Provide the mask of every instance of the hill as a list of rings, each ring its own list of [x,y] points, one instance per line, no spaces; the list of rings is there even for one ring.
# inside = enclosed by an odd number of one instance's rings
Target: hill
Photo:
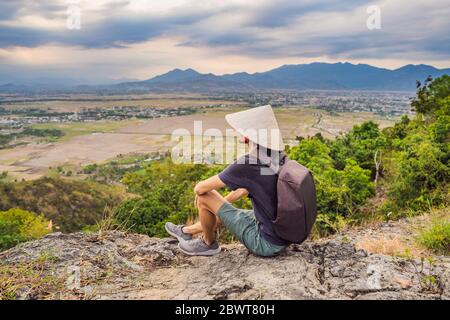
[[[435,78],[445,74],[450,74],[450,69],[440,69],[427,65],[414,65],[410,64],[394,70],[380,68],[365,64],[337,63],[317,63],[290,65],[284,65],[278,68],[264,72],[250,74],[245,72],[222,75],[215,75],[211,73],[200,73],[190,68],[185,70],[175,69],[168,72],[143,81],[130,81],[113,84],[94,85],[90,84],[85,85],[61,86],[61,82],[55,82],[53,85],[47,82],[27,83],[17,83],[11,82],[0,86],[0,93],[29,92],[45,92],[108,93],[141,93],[145,92],[166,93],[206,93],[229,92],[248,92],[270,90],[372,90],[395,91],[414,91],[416,87],[416,80],[422,80],[430,76]]]
[[[138,88],[146,88],[151,91],[195,91],[199,92],[218,91],[239,91],[262,90],[369,90],[414,91],[416,84],[416,80],[424,79],[429,76],[436,77],[446,74],[450,74],[450,69],[439,69],[426,65],[409,65],[393,70],[375,67],[365,64],[337,63],[333,64],[325,63],[310,63],[312,64],[287,65],[265,72],[252,74],[244,73],[238,73],[219,76],[211,74],[203,74],[191,69],[184,70],[176,69],[169,72],[144,81],[123,83],[116,86],[121,88],[130,90]]]
[[[113,299],[345,299],[450,299],[450,278],[448,273],[450,262],[449,257],[437,256],[424,260],[412,257],[392,256],[363,249],[362,241],[376,243],[380,238],[392,239],[410,235],[408,228],[411,222],[405,221],[384,223],[370,229],[356,230],[318,242],[308,241],[300,245],[293,245],[283,254],[276,258],[262,258],[252,255],[240,244],[224,245],[222,253],[212,257],[187,257],[179,253],[175,240],[150,238],[144,235],[128,234],[116,231],[91,234],[76,233],[68,234],[54,233],[36,241],[25,243],[0,254],[0,277],[5,277],[8,271],[13,274],[8,282],[0,281],[0,296],[14,293],[25,299],[44,298]],[[48,275],[46,285],[32,288],[33,274],[30,270],[36,270],[35,279]],[[65,290],[60,290],[59,285],[69,282]],[[21,270],[27,270],[27,277],[22,278]]]

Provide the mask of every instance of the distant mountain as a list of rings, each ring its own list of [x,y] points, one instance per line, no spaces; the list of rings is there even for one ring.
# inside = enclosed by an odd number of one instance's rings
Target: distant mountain
[[[393,70],[379,68],[365,64],[337,63],[332,64],[326,63],[310,63],[312,64],[287,65],[265,72],[252,74],[246,73],[238,73],[219,76],[211,74],[202,74],[192,69],[183,70],[177,69],[144,81],[118,84],[119,87],[131,90],[139,88],[151,91],[197,91],[201,92],[212,91],[228,91],[233,90],[237,91],[283,89],[300,90],[381,90],[404,91],[415,91],[416,80],[422,81],[430,75],[436,77],[446,74],[450,74],[450,69],[439,69],[426,65],[409,65]]]
[[[217,76],[213,74],[202,74],[192,69],[181,70],[179,69],[175,69],[166,73],[144,81],[126,82],[115,85],[109,88],[114,90],[131,92],[136,91],[165,92],[175,92],[179,93],[186,92],[199,92],[236,91],[248,91],[255,88],[239,81],[235,81],[232,79],[228,79],[224,76]]]
[[[249,74],[244,72],[219,76],[210,73],[203,74],[191,69],[182,70],[176,69],[144,81],[129,81],[118,83],[105,83],[101,85],[94,85],[72,86],[69,91],[74,92],[112,92],[116,93],[139,92],[175,92],[179,93],[188,92],[208,93],[215,92],[246,92],[264,90],[374,90],[397,91],[414,91],[416,87],[416,80],[423,81],[429,76],[438,77],[444,74],[450,74],[450,69],[440,69],[427,65],[407,65],[394,70],[376,67],[365,64],[337,63],[313,63],[309,64],[287,65],[265,72]],[[10,82],[7,86],[0,86],[0,92],[7,92],[25,90],[29,90],[29,85],[25,87]],[[49,90],[48,84],[45,89]]]
[[[175,69],[173,70],[168,72],[168,73],[161,75],[155,77],[145,81],[143,82],[150,83],[170,83],[184,81],[188,81],[201,77],[202,75],[196,71],[192,69],[180,70],[182,69]]]

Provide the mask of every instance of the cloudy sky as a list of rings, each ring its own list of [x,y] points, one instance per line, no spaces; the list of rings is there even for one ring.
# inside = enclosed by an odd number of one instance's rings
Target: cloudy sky
[[[244,71],[250,72],[265,71],[283,64],[297,64],[315,61],[365,63],[393,69],[406,64],[430,64],[440,68],[450,67],[450,6],[447,0],[383,0],[379,1],[349,0],[165,0],[0,0],[0,81],[50,77],[88,82],[102,82],[114,79],[145,79],[175,68],[193,68],[199,71],[220,74]],[[381,10],[381,29],[368,30],[366,22],[369,17],[367,7],[376,4]],[[81,27],[77,30],[77,9],[80,13]]]

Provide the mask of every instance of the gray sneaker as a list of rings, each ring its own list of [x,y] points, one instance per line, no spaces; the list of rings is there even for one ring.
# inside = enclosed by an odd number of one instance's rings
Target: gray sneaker
[[[220,253],[221,249],[217,241],[215,241],[211,245],[207,245],[204,241],[202,237],[200,237],[195,239],[187,241],[183,241],[179,243],[179,247],[182,252],[188,255],[193,256],[211,256]]]
[[[191,240],[192,239],[192,235],[188,234],[183,232],[182,229],[185,226],[183,225],[176,225],[170,222],[168,222],[165,224],[165,228],[168,233],[172,236],[178,239],[180,242],[183,241]]]

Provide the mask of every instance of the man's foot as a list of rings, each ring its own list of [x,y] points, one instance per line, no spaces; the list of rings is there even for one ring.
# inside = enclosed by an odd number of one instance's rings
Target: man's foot
[[[182,229],[185,226],[183,225],[176,225],[170,222],[168,222],[165,224],[165,228],[168,233],[172,236],[176,238],[181,242],[181,241],[185,241],[192,240],[192,235],[188,234],[183,232]]]
[[[220,253],[221,249],[217,241],[214,241],[211,245],[207,245],[204,241],[202,237],[200,237],[195,239],[187,241],[180,242],[179,245],[180,250],[184,253],[191,256],[211,256]]]

